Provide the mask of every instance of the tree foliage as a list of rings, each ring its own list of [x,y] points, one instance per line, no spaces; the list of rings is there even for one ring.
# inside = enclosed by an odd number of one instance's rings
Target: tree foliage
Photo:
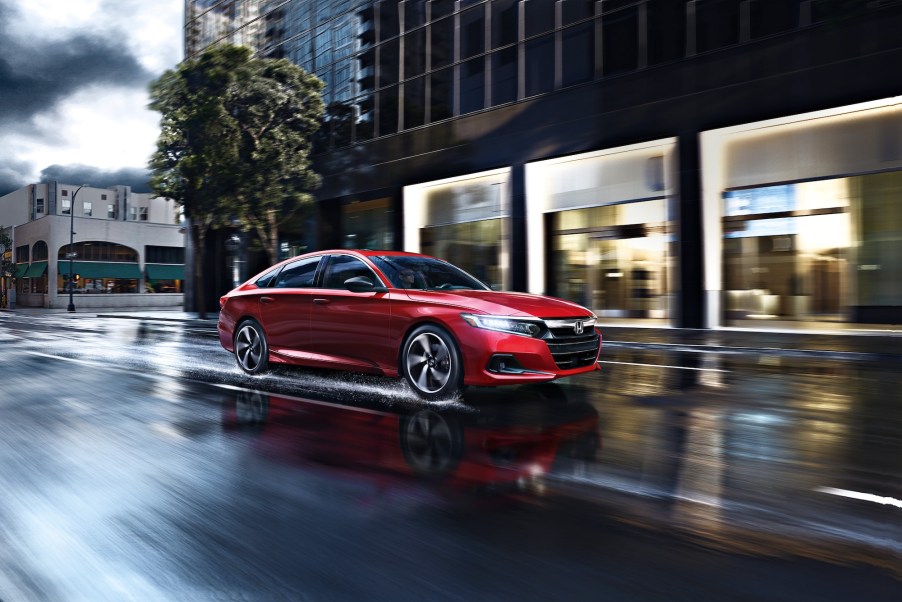
[[[320,182],[310,165],[311,140],[322,119],[321,81],[285,59],[255,59],[247,48],[220,44],[166,72],[150,85],[151,108],[161,113],[161,132],[150,165],[154,193],[172,198],[181,205],[191,224],[191,234],[196,250],[195,281],[198,308],[204,308],[202,261],[208,230],[237,223],[258,234],[272,262],[278,258],[278,226],[312,198],[310,192]]]

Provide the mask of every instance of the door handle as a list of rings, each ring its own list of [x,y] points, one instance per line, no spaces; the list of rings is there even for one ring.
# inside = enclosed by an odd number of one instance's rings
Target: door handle
[[[326,305],[330,303],[331,302],[327,299],[319,298],[314,298],[312,303],[319,305]]]
[[[260,302],[266,304],[271,303],[275,300],[271,297],[267,296],[262,296],[264,297],[260,297]]]

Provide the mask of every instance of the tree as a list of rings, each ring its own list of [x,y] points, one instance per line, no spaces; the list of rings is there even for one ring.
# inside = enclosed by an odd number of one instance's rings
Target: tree
[[[308,191],[319,182],[309,163],[310,141],[322,115],[321,81],[286,60],[256,59],[247,47],[223,45],[211,47],[196,59],[189,59],[150,84],[151,108],[161,113],[161,132],[150,165],[154,193],[174,199],[185,210],[195,250],[194,277],[195,300],[203,318],[206,304],[203,268],[208,231],[229,225],[236,219],[259,235],[272,261],[277,258],[279,225],[301,205],[311,200]]]
[[[238,216],[244,227],[257,233],[272,263],[278,259],[278,228],[292,217],[299,208],[313,201],[310,191],[319,186],[319,177],[311,168],[310,154],[314,135],[320,126],[324,109],[321,97],[323,82],[285,59],[269,60],[250,60],[246,66],[247,75],[242,85],[232,87],[226,102],[240,132],[239,155],[240,160],[235,190]]]

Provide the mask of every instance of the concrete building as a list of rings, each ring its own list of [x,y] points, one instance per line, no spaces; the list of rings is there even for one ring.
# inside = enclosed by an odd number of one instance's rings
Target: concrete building
[[[495,286],[565,297],[589,306],[606,322],[697,328],[897,328],[902,314],[902,194],[902,80],[894,75],[902,61],[902,2],[823,0],[389,0],[258,1],[254,15],[232,9],[249,1],[190,2],[185,24],[189,55],[247,28],[258,55],[287,58],[324,79],[327,114],[313,161],[321,176],[315,241],[285,232],[284,248],[383,247],[432,253],[453,261]],[[218,37],[199,39],[199,20],[226,17],[229,23]]]
[[[62,184],[54,181],[25,186],[0,198],[0,225],[10,228],[15,269],[6,280],[6,286],[15,292],[7,297],[23,307],[67,308],[70,286],[76,308],[158,308],[181,307],[183,303],[182,284],[184,277],[184,235],[181,229],[178,209],[172,200],[134,192],[127,186],[117,186],[107,189]],[[75,234],[70,238],[70,224]]]

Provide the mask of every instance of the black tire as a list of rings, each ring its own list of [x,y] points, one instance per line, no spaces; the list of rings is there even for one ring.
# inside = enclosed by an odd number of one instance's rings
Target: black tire
[[[415,392],[424,399],[446,399],[458,395],[462,390],[463,371],[461,363],[461,357],[457,344],[447,331],[435,325],[427,324],[417,328],[404,340],[400,360],[400,371]]]
[[[256,320],[248,319],[239,324],[233,341],[235,357],[240,369],[249,374],[259,374],[268,370],[269,365],[268,360],[269,351],[268,344],[263,328]]]

